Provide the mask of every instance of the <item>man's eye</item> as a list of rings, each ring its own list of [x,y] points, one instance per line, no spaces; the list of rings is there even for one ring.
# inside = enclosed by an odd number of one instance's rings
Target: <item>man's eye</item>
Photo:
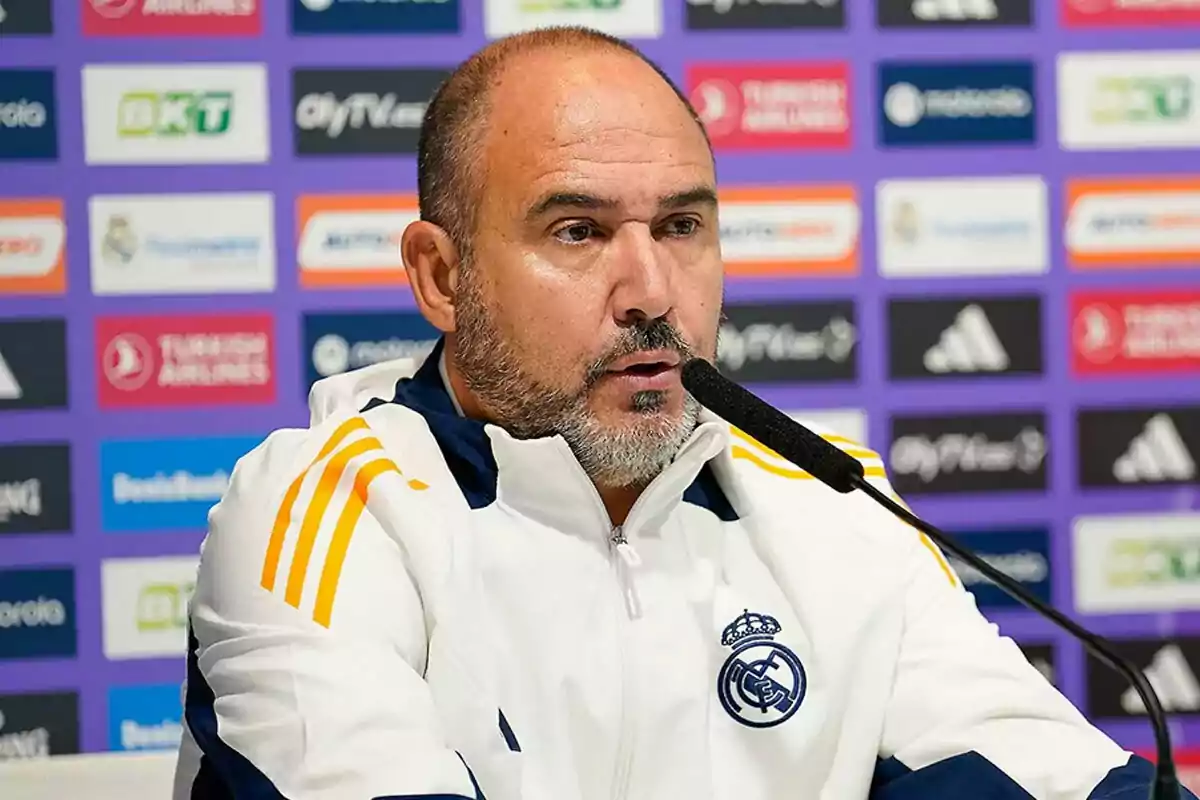
[[[670,220],[666,223],[665,228],[668,235],[679,237],[685,237],[693,235],[697,230],[699,226],[698,220],[688,217],[682,217]]]
[[[584,242],[596,233],[595,226],[589,223],[575,223],[557,230],[554,235],[561,241],[572,244]]]

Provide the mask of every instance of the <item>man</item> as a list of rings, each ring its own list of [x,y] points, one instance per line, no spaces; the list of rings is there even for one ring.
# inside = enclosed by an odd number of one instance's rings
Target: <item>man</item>
[[[349,397],[324,406],[308,430],[281,430],[240,461],[227,494],[212,512],[191,618],[185,737],[177,780],[177,798],[487,798],[491,800],[782,800],[786,798],[1108,798],[1149,784],[1150,769],[1098,732],[982,617],[932,544],[863,497],[837,494],[697,406],[681,387],[680,363],[691,356],[714,359],[723,292],[713,158],[696,114],[663,76],[626,45],[596,33],[570,29],[534,32],[495,43],[465,63],[437,94],[426,116],[419,156],[421,218],[402,237],[403,258],[419,309],[446,336],[415,376],[361,407]],[[831,437],[861,460],[878,485],[887,485],[878,456]]]

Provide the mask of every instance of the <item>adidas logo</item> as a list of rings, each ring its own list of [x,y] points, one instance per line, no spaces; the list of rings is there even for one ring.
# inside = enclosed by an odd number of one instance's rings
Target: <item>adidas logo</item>
[[[1200,684],[1178,645],[1170,644],[1159,650],[1145,671],[1145,675],[1167,712],[1191,712],[1200,711]],[[1121,695],[1121,706],[1128,714],[1145,714],[1145,705],[1132,686]]]
[[[23,391],[15,376],[4,359],[2,354],[0,354],[0,400],[15,400],[20,399],[23,395]]]
[[[923,21],[991,20],[998,18],[998,11],[994,0],[915,0],[912,4],[912,12],[915,17]]]
[[[941,334],[939,342],[924,353],[924,365],[931,373],[942,374],[953,372],[998,372],[1007,369],[1011,361],[982,308],[974,303],[961,310],[950,327]]]
[[[1115,461],[1112,474],[1122,483],[1173,481],[1186,481],[1197,477],[1197,466],[1169,414],[1161,413],[1151,418],[1147,423],[1142,433],[1135,437],[1126,452]]]

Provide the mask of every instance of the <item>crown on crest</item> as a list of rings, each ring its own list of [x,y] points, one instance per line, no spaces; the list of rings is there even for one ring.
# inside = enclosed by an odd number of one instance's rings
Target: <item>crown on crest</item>
[[[781,627],[776,619],[768,615],[751,612],[746,609],[743,614],[738,617],[724,629],[721,642],[725,646],[731,646],[742,641],[770,638],[781,631]]]

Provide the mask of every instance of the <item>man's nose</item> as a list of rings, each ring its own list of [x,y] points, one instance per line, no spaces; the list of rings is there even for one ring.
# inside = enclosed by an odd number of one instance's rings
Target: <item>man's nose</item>
[[[660,243],[656,240],[650,227],[642,223],[628,223],[620,228],[614,238],[614,315],[619,323],[633,324],[666,316],[673,306],[671,261]]]

